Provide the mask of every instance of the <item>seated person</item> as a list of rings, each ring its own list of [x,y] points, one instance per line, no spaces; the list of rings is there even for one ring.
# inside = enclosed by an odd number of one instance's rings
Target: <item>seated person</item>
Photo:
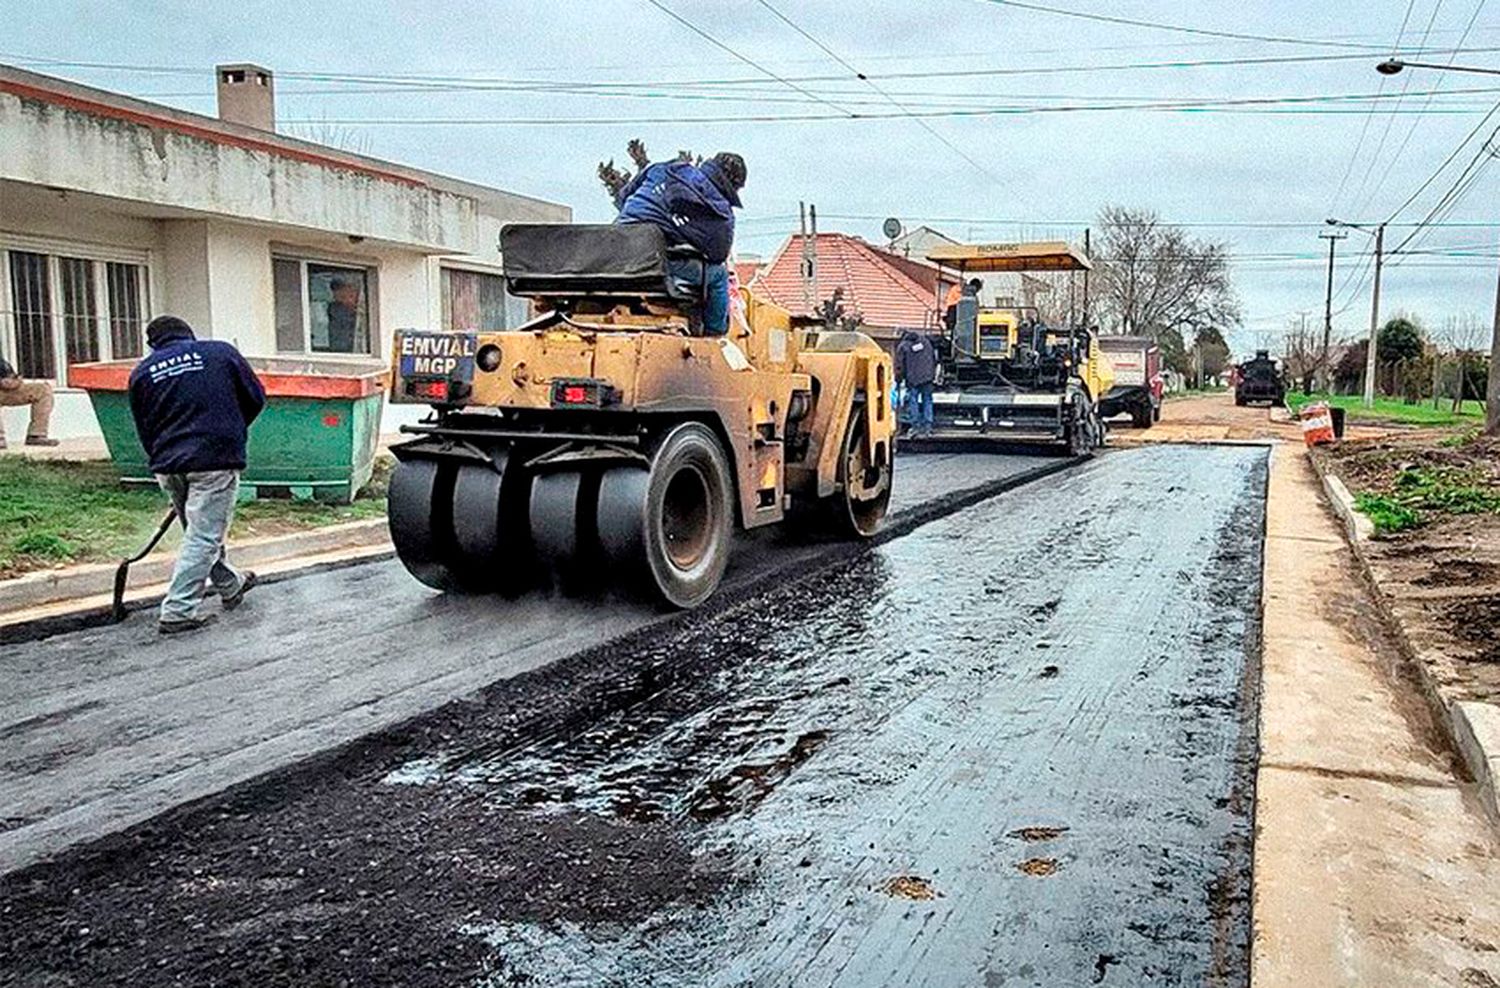
[[[661,228],[669,245],[690,245],[702,255],[702,260],[672,257],[668,259],[668,271],[675,280],[695,286],[702,285],[706,292],[703,330],[707,335],[724,336],[729,328],[729,275],[727,263],[733,241],[734,223],[733,209],[742,206],[738,191],[745,185],[746,169],[742,156],[722,152],[698,165],[683,160],[653,164],[642,170],[619,194],[617,224],[650,223]]]
[[[59,441],[48,437],[50,415],[53,405],[53,396],[51,384],[43,380],[24,381],[4,358],[0,356],[0,407],[30,405],[30,416],[24,444],[31,446],[57,446]],[[6,441],[2,422],[0,422],[0,450],[6,449]]]

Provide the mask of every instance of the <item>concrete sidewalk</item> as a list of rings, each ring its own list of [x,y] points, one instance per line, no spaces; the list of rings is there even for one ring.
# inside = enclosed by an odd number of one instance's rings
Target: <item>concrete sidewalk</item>
[[[1265,559],[1262,751],[1257,786],[1252,983],[1259,988],[1318,986],[1492,986],[1500,983],[1500,849],[1477,801],[1473,783],[1458,777],[1456,764],[1383,624],[1303,449],[1283,444],[1274,453],[1269,495]]]

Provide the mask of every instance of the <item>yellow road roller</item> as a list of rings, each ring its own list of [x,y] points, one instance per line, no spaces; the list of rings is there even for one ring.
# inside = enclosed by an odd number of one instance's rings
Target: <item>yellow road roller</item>
[[[542,585],[570,593],[625,592],[684,609],[711,596],[726,570],[735,531],[793,521],[812,533],[864,539],[876,533],[890,501],[894,452],[890,358],[863,333],[824,331],[745,291],[726,337],[702,334],[703,293],[680,270],[697,262],[688,248],[667,245],[660,230],[648,225],[513,225],[501,230],[504,279],[510,294],[531,300],[533,317],[515,330],[460,332],[397,331],[392,346],[392,402],[429,404],[434,412],[419,424],[402,428],[414,438],[391,448],[398,462],[390,483],[388,512],[392,539],[402,564],[423,584],[447,592],[516,594]]]

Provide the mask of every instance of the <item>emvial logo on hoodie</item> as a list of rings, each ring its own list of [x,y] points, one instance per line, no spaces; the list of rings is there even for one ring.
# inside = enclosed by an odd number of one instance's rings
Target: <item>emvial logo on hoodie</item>
[[[204,370],[203,355],[195,349],[159,360],[150,366],[149,372],[152,383],[159,383],[164,380],[193,372],[200,372]]]

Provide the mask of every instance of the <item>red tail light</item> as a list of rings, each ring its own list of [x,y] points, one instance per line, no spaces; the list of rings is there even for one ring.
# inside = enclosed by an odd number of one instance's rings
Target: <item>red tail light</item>
[[[413,392],[416,397],[429,400],[442,402],[448,399],[448,382],[443,380],[429,381],[415,382],[413,386]]]

